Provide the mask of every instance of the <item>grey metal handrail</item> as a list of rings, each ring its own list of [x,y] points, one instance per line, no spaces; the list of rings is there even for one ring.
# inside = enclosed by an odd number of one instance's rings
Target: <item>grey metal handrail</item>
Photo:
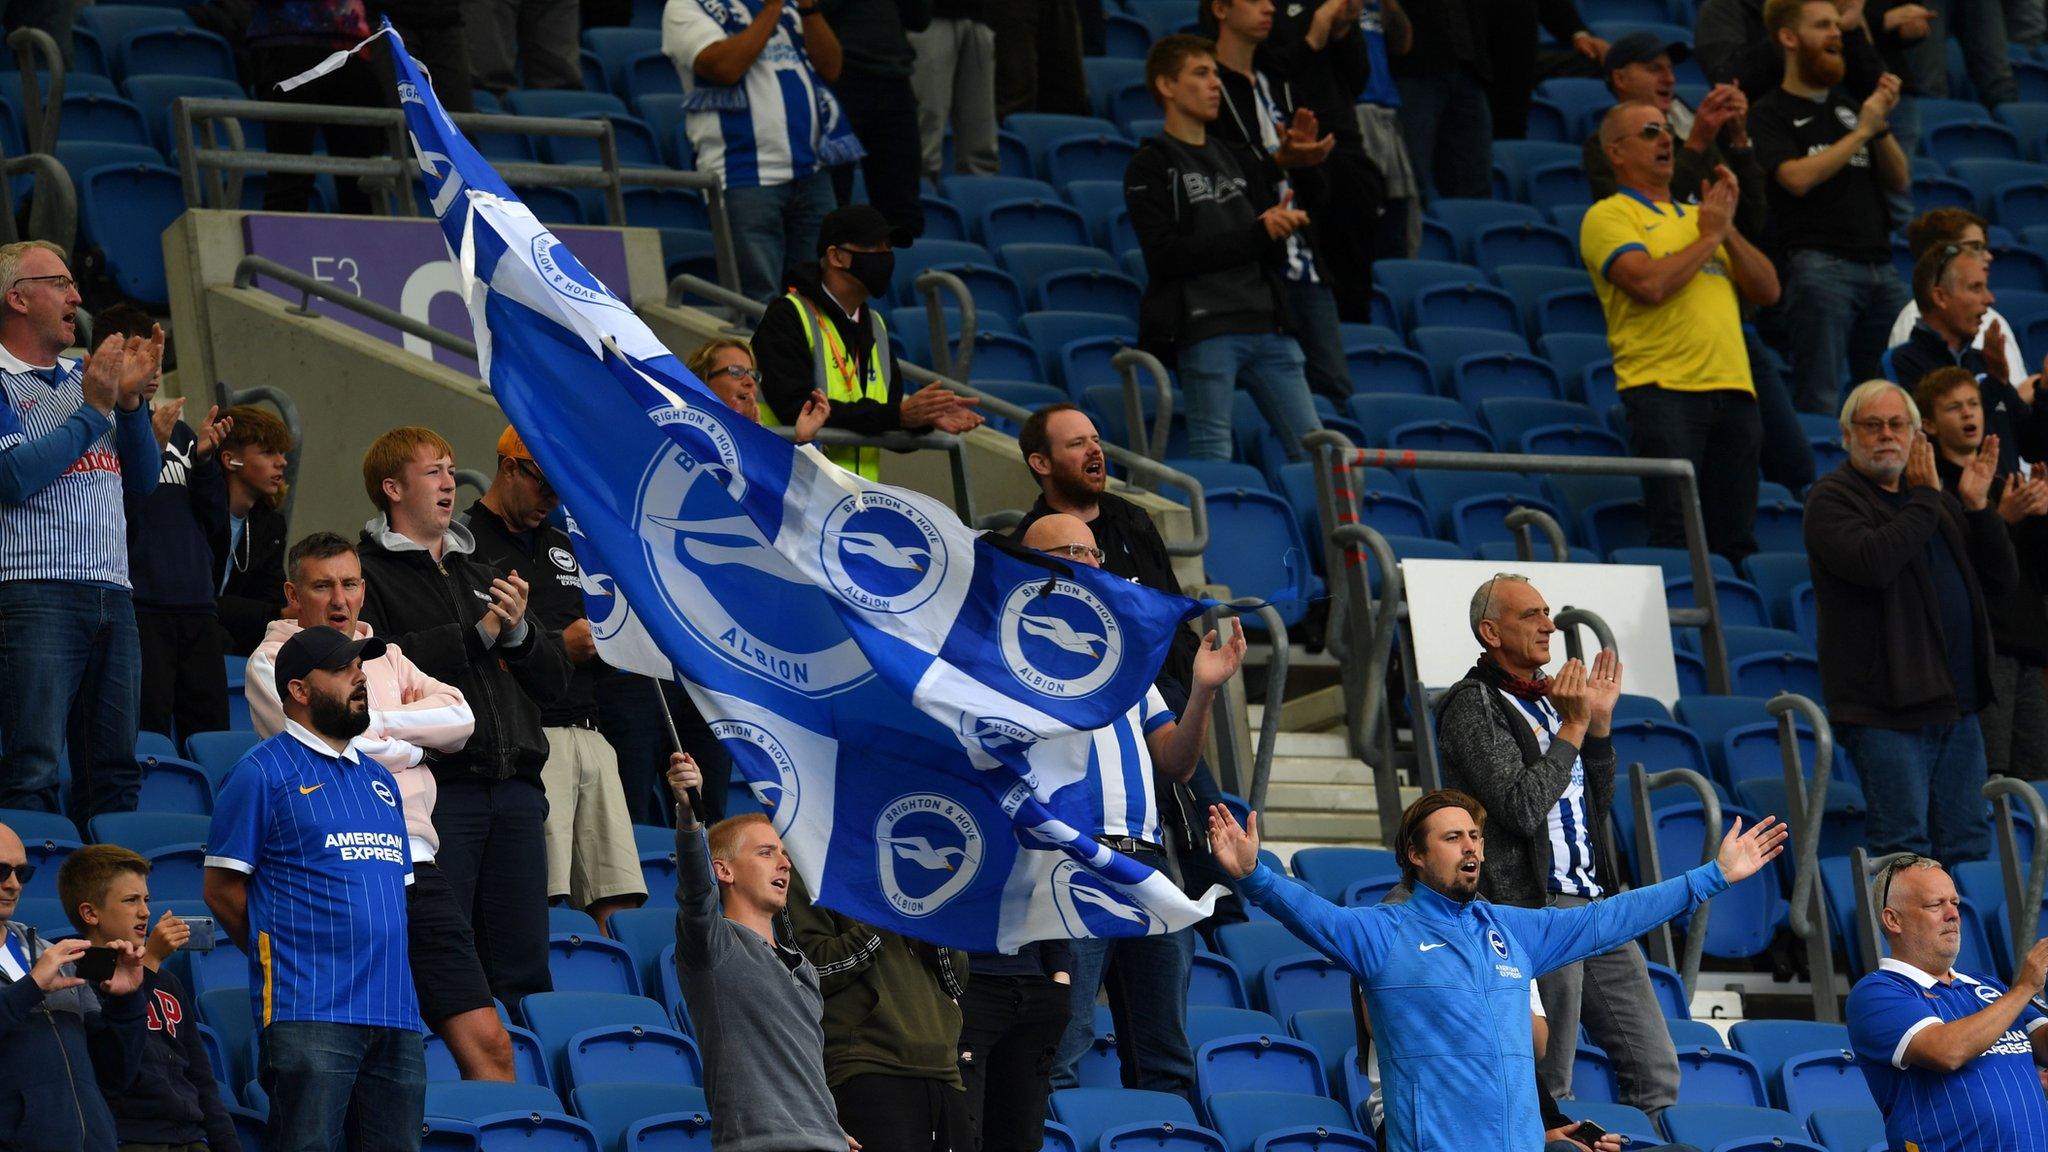
[[[1829,928],[1819,884],[1819,843],[1834,759],[1834,741],[1831,725],[1821,707],[1808,696],[1782,692],[1767,702],[1766,710],[1778,720],[1780,749],[1786,790],[1787,817],[1795,854],[1795,876],[1789,914],[1789,926],[1807,945],[1809,974],[1813,984],[1813,1001],[1816,1020],[1837,1022],[1840,1010],[1835,993]],[[1816,758],[1810,778],[1803,768],[1797,725],[1803,719],[1814,734]]]
[[[1519,559],[1524,562],[1534,562],[1533,529],[1541,529],[1551,547],[1553,561],[1559,563],[1570,562],[1569,548],[1564,531],[1554,518],[1543,510],[1517,505],[1504,516],[1504,524],[1514,535]]]
[[[1392,723],[1385,718],[1384,672],[1374,675],[1373,669],[1383,670],[1390,657],[1404,600],[1403,574],[1385,537],[1369,526],[1355,522],[1338,526],[1329,537],[1346,550],[1355,547],[1371,554],[1381,573],[1380,594],[1369,613],[1354,608],[1347,629],[1352,641],[1343,664],[1347,746],[1353,757],[1372,768],[1383,844],[1395,844],[1401,812],[1398,772],[1394,763]],[[1344,566],[1342,580],[1367,585],[1363,564]],[[1362,606],[1370,590],[1357,592]],[[1334,580],[1340,569],[1330,569]]]
[[[1235,740],[1218,740],[1216,769],[1226,791],[1235,792],[1244,798],[1253,810],[1263,810],[1276,746],[1288,672],[1289,646],[1286,627],[1277,610],[1268,602],[1249,596],[1210,606],[1203,615],[1203,634],[1217,628],[1222,615],[1257,614],[1267,628],[1271,650],[1263,711],[1248,788],[1238,758]],[[1231,719],[1245,714],[1245,710],[1233,706],[1219,709]]]
[[[216,381],[214,387],[214,402],[224,412],[235,406],[269,403],[277,409],[291,439],[291,445],[286,454],[285,476],[286,484],[284,497],[277,510],[285,519],[288,529],[297,493],[296,481],[304,451],[304,428],[295,400],[285,391],[266,385],[237,389],[223,381]]]
[[[1594,633],[1600,649],[1618,651],[1618,646],[1612,630],[1603,617],[1589,609],[1568,605],[1554,615],[1553,622],[1564,637],[1565,648],[1569,659],[1585,659],[1577,627],[1584,626]]]
[[[923,298],[926,306],[934,370],[940,375],[964,379],[969,375],[978,328],[978,313],[970,290],[956,275],[942,270],[928,269],[914,278],[913,287]],[[946,307],[940,298],[941,291],[951,297],[960,317],[960,328],[957,344],[948,336],[944,312]]]
[[[300,315],[319,316],[309,308],[309,297],[317,297],[471,359],[477,358],[477,348],[474,342],[446,332],[381,304],[361,298],[264,257],[244,256],[237,264],[233,284],[240,289],[254,288],[254,280],[258,275],[287,285],[301,293],[301,300],[295,309]],[[478,385],[488,392],[488,385],[480,381]]]
[[[58,138],[67,70],[59,45],[49,33],[39,28],[21,27],[7,35],[7,44],[14,49],[18,73],[22,78],[23,123],[26,137],[24,143],[31,152],[50,152]],[[46,99],[37,80],[39,72],[48,74],[50,87]]]
[[[2048,835],[2036,834],[2024,879],[2018,873],[2018,851],[2010,805],[2015,798],[2028,810],[2036,829],[2048,828],[2048,803],[2030,783],[2008,777],[1993,777],[1983,786],[1982,795],[1994,802],[2009,925],[2016,969],[2038,937],[2044,883],[2048,885]]]
[[[0,176],[31,175],[35,180],[29,203],[28,238],[51,241],[71,253],[76,238],[78,213],[76,191],[68,173],[52,155],[36,152],[0,160]],[[0,204],[4,204],[4,221],[0,221],[0,236],[10,243],[21,238],[15,224],[17,214],[11,179],[0,180]]]
[[[1653,812],[1649,797],[1652,790],[1673,785],[1689,786],[1700,798],[1703,824],[1702,864],[1715,859],[1721,837],[1722,813],[1717,793],[1705,777],[1690,769],[1671,769],[1649,773],[1639,761],[1630,764],[1630,782],[1639,860],[1645,884],[1655,884],[1665,878],[1654,831]],[[1674,966],[1669,923],[1660,925],[1650,932],[1651,958],[1678,969],[1688,999],[1695,990],[1712,900],[1696,908],[1687,929],[1684,957]]]
[[[480,496],[487,494],[491,486],[492,477],[480,470],[471,468],[457,468],[454,472],[457,488],[470,487],[474,488]]]
[[[1174,407],[1172,384],[1164,365],[1152,354],[1134,347],[1126,347],[1113,354],[1110,364],[1119,371],[1125,405],[1126,425],[1134,439],[1133,449],[1157,462],[1164,459],[1169,438]],[[1141,370],[1153,381],[1154,415],[1151,427],[1147,430],[1143,412],[1142,387],[1136,378]]]

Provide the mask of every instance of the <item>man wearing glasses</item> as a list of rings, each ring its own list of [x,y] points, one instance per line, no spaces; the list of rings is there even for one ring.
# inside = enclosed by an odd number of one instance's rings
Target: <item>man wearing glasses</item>
[[[1697,206],[1682,203],[1694,190],[1672,188],[1677,143],[1664,111],[1651,101],[1618,105],[1603,120],[1599,136],[1620,191],[1590,208],[1581,227],[1581,253],[1605,313],[1617,384],[1627,414],[1633,451],[1639,456],[1686,458],[1697,472],[1709,546],[1735,563],[1756,550],[1753,531],[1762,429],[1737,296],[1761,306],[1778,300],[1779,283],[1771,262],[1732,224],[1739,197],[1738,180],[1726,166],[1717,166],[1713,183],[1700,187]],[[1684,547],[1683,508],[1676,483],[1653,481],[1646,485],[1652,546]]]
[[[0,807],[59,812],[59,751],[67,749],[72,775],[70,814],[81,828],[93,815],[134,809],[141,775],[133,754],[140,702],[140,654],[130,578],[124,498],[140,500],[157,484],[162,459],[143,394],[161,365],[162,330],[139,340],[110,335],[89,358],[68,361],[59,355],[74,344],[79,296],[59,247],[35,240],[0,247],[0,495],[0,730],[6,736],[0,759]]]
[[[573,668],[566,692],[541,707],[541,724],[550,751],[540,777],[549,803],[545,827],[549,901],[588,911],[603,928],[612,912],[642,905],[647,896],[616,753],[599,730],[599,691],[616,674],[598,656],[581,591],[581,576],[568,534],[547,521],[560,501],[515,429],[507,426],[497,444],[498,466],[489,490],[465,512],[465,521],[477,541],[477,557],[492,568],[521,575],[529,581],[529,617],[560,644]]]
[[[2029,1000],[2040,995],[2048,968],[2048,939],[2036,941],[2024,958],[2009,990],[1988,974],[1955,971],[1960,945],[1959,901],[1954,881],[1936,860],[1909,854],[1889,863],[1873,882],[1872,891],[1889,955],[1855,985],[1846,1003],[1847,1025],[1867,1084],[1885,1118],[1887,1147],[1933,1152],[1977,1152],[1984,1149],[2032,1149],[2048,1146],[2048,1115],[2036,1069],[2048,1065],[2048,1017]]]
[[[1852,390],[1839,416],[1848,462],[1818,480],[1807,496],[1804,533],[1818,606],[1818,653],[1824,693],[1837,739],[1853,758],[1865,783],[1868,845],[1873,853],[1909,851],[1951,864],[1985,857],[1991,836],[1980,791],[1988,772],[1978,713],[1991,698],[1993,646],[1985,600],[2014,586],[2019,573],[2005,527],[1989,497],[1999,454],[1998,437],[1988,435],[1958,476],[1953,491],[1945,490],[1914,399],[1896,384],[1874,379]]]

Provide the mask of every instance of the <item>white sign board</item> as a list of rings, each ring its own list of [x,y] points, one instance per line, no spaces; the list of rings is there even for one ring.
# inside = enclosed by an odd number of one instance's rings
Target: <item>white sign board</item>
[[[1623,662],[1623,692],[1657,698],[1670,707],[1679,695],[1662,569],[1654,566],[1500,562],[1416,559],[1401,561],[1409,611],[1408,626],[1422,683],[1431,688],[1445,688],[1463,678],[1480,652],[1469,626],[1470,601],[1474,591],[1503,570],[1526,576],[1546,600],[1555,616],[1569,606],[1591,610],[1605,620],[1613,633]],[[1563,635],[1553,637],[1548,672],[1554,676],[1567,657]],[[1579,631],[1588,658],[1599,646],[1588,628]]]

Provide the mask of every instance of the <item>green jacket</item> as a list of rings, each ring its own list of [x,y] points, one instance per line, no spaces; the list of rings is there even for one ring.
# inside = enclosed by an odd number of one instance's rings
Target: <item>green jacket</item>
[[[968,977],[968,954],[902,937],[816,906],[799,877],[792,873],[787,915],[793,941],[817,968],[824,997],[825,1061],[828,1085],[835,1088],[857,1075],[872,1074],[932,1078],[962,1089],[957,1062],[961,1015],[958,1003]]]

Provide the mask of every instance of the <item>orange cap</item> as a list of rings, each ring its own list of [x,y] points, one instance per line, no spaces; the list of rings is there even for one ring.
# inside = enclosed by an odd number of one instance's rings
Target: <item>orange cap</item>
[[[503,457],[533,461],[534,457],[524,444],[516,429],[508,425],[497,441],[496,455]]]

